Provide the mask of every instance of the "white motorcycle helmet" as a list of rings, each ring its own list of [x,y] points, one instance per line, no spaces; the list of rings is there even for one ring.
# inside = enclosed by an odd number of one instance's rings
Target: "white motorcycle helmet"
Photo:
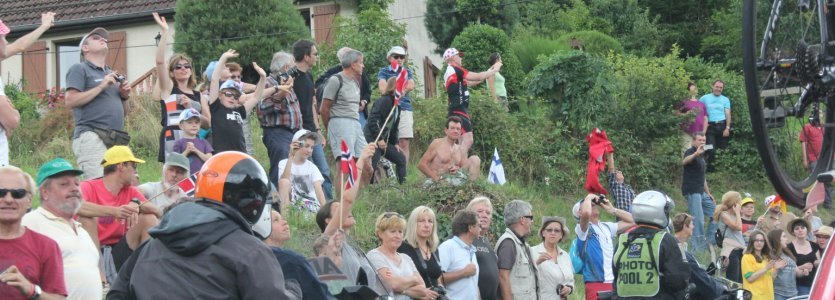
[[[674,201],[665,194],[658,191],[646,191],[637,195],[633,201],[631,209],[632,216],[635,222],[639,224],[645,224],[657,226],[661,228],[665,228],[669,226],[670,222],[669,216],[675,206]]]

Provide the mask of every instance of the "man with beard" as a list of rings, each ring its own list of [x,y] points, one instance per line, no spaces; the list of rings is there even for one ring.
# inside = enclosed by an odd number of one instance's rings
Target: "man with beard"
[[[69,162],[61,158],[57,158],[42,165],[37,175],[37,184],[41,201],[40,207],[26,214],[22,220],[22,224],[27,228],[50,238],[57,243],[63,258],[64,276],[67,292],[67,299],[91,299],[100,298],[102,294],[102,288],[100,275],[98,271],[99,254],[91,237],[81,224],[73,219],[81,206],[82,200],[80,186],[82,171],[73,167]]]

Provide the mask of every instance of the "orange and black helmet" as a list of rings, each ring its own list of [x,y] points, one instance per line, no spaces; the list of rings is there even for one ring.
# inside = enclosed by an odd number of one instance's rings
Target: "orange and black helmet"
[[[233,151],[218,153],[206,161],[199,173],[196,186],[195,198],[220,202],[239,212],[251,225],[259,221],[259,217],[267,204],[270,191],[270,184],[263,168],[255,159],[244,153]]]

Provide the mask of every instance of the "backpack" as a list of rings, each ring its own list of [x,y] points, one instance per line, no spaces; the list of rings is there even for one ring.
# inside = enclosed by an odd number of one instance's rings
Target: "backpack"
[[[573,238],[569,251],[569,255],[575,274],[582,274],[582,270],[584,266],[583,259],[580,254],[585,251],[585,247],[582,249],[578,249],[578,243],[581,243],[578,238]],[[587,243],[583,243],[584,247]]]
[[[330,77],[335,76],[339,79],[339,85],[336,94],[337,98],[343,84],[343,78],[341,74],[337,73],[330,76],[323,78],[319,78],[320,83],[316,87],[316,97],[318,104],[317,110],[321,110],[321,106],[324,100],[323,96],[325,88],[326,87]],[[335,101],[338,99],[331,99]]]

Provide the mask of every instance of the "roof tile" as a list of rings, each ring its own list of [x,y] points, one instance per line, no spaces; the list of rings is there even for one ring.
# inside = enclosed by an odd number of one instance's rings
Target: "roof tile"
[[[51,11],[56,12],[56,22],[93,18],[125,14],[131,14],[144,11],[151,12],[166,9],[174,9],[177,0],[0,0],[1,11],[0,16],[4,23],[13,28],[23,26],[39,24],[41,13]]]

